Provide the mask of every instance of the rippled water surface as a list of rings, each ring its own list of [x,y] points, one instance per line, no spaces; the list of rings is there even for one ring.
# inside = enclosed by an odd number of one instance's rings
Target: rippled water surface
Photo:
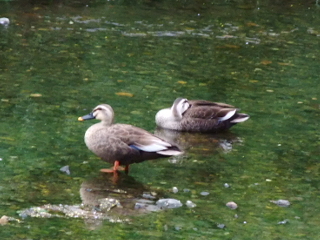
[[[1,239],[316,239],[320,238],[319,167],[319,105],[319,68],[320,10],[313,1],[252,1],[219,1],[66,1],[62,2],[0,1],[0,17],[10,18],[9,26],[0,26],[0,110],[1,114],[0,135],[0,216],[8,216],[10,221],[0,220]],[[133,124],[177,143],[186,153],[181,157],[154,160],[132,165],[130,175],[121,174],[116,185],[109,175],[100,174],[99,169],[110,165],[100,160],[86,148],[83,139],[84,132],[93,122],[79,123],[76,118],[88,113],[99,103],[108,103],[114,108],[117,122]],[[176,97],[224,102],[234,105],[250,115],[250,120],[233,127],[230,131],[217,134],[174,133],[155,129],[154,116],[159,109],[169,107]],[[158,211],[156,201],[162,198],[171,198],[181,201],[182,207]],[[232,210],[225,205],[229,202],[235,202],[239,208]],[[288,200],[290,205],[274,204],[278,200]],[[59,169],[69,165],[70,174]],[[187,201],[197,204],[194,208],[188,208]],[[107,202],[106,197],[120,202]]]

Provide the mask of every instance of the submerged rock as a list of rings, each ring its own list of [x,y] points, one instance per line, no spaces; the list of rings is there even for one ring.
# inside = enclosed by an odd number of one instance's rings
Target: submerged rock
[[[227,140],[223,139],[219,141],[221,142],[219,143],[221,148],[226,152],[230,152],[232,149],[233,148],[232,143],[231,143]]]
[[[151,204],[150,204],[143,202],[136,202],[135,207],[134,205],[134,209],[143,209],[150,212],[156,212],[161,210],[159,206]]]
[[[200,193],[200,195],[205,196],[209,195],[211,193],[204,191]]]
[[[187,201],[186,202],[186,206],[190,208],[192,208],[196,207],[196,204],[189,200]]]
[[[290,206],[290,202],[288,200],[284,200],[280,199],[281,200],[273,200],[269,201],[281,207],[286,207]]]
[[[162,209],[175,208],[181,207],[182,205],[181,201],[179,200],[174,199],[170,198],[165,198],[167,199],[161,199],[156,202],[157,206],[158,206]]]
[[[238,207],[238,205],[234,202],[229,202],[225,204],[227,205],[226,206],[230,208],[231,209],[237,209]]]
[[[111,208],[116,207],[122,207],[120,203],[117,199],[111,198],[103,198],[98,200],[100,204],[99,206],[101,210],[111,211],[110,210]]]
[[[6,27],[10,24],[10,22],[9,18],[3,17],[1,18],[0,19],[0,25],[2,25]]]
[[[67,174],[68,175],[70,175],[71,171],[70,173],[70,169],[68,165],[65,166],[60,168],[60,172],[61,171]]]
[[[153,193],[148,192],[144,192],[142,196],[143,197],[147,199],[155,199],[156,198]]]
[[[0,225],[6,225],[9,221],[9,217],[4,215],[0,218]]]
[[[286,218],[285,220],[278,222],[279,225],[286,224],[289,222]]]
[[[129,219],[124,219],[114,218],[101,212],[95,211],[96,210],[87,209],[82,205],[63,205],[61,204],[57,205],[47,204],[39,207],[33,207],[19,211],[18,212],[21,218],[25,218],[28,216],[32,217],[43,218],[54,218],[52,217],[65,218],[69,217],[73,218],[92,219],[108,220],[111,222],[125,222]]]
[[[217,227],[221,229],[227,228],[226,227],[226,225],[224,224],[217,224]]]
[[[0,218],[0,225],[5,225],[9,223],[9,222],[13,222],[14,221],[16,222],[20,222],[20,220],[15,218],[4,215]]]
[[[180,231],[182,228],[180,226],[176,226],[174,227],[176,231]]]
[[[177,193],[179,191],[177,187],[173,187],[172,190],[173,193]]]

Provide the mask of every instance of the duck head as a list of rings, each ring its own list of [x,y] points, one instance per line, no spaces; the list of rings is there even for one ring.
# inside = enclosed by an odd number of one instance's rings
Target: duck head
[[[106,104],[100,104],[93,109],[91,113],[84,116],[78,118],[78,121],[83,121],[87,120],[96,119],[100,120],[105,124],[110,125],[113,123],[114,117],[114,112],[110,105]]]
[[[187,99],[185,98],[177,98],[174,102],[171,108],[172,115],[176,118],[177,118],[181,119],[185,111],[191,106]]]

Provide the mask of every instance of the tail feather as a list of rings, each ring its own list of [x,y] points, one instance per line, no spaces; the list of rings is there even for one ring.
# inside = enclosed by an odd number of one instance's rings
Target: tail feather
[[[239,113],[236,118],[231,120],[230,122],[233,123],[238,123],[243,122],[249,119],[251,117],[248,115],[243,113]]]
[[[167,149],[169,150],[158,151],[157,153],[162,155],[169,156],[171,156],[180,155],[184,152],[175,150]]]
[[[229,111],[229,109],[225,116],[219,118],[220,123],[221,122],[229,119],[234,116],[235,112],[236,114],[237,109],[232,109],[234,110]]]

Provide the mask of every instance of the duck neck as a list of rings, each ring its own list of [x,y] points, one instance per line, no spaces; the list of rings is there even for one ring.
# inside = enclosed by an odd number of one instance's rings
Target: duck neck
[[[179,120],[183,117],[181,115],[178,111],[177,108],[173,106],[171,109],[171,116],[172,120],[178,121]]]
[[[101,124],[105,126],[109,126],[113,124],[113,119],[106,119],[102,121],[101,120]]]

